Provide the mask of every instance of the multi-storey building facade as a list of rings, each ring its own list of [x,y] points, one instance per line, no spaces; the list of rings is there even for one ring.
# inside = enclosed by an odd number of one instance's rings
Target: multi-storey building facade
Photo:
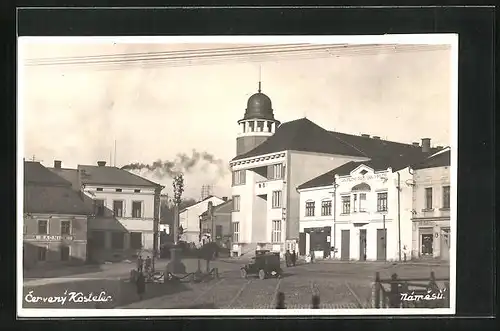
[[[24,196],[23,239],[23,266],[27,268],[54,265],[83,264],[87,259],[87,218],[91,211],[85,204],[81,196],[71,188],[71,183],[54,174],[38,162],[24,162]]]
[[[104,161],[99,161],[97,166],[85,165],[79,165],[77,169],[61,169],[59,161],[56,161],[52,171],[73,182],[73,187],[80,188],[88,205],[92,207],[93,212],[88,224],[88,259],[98,262],[130,258],[139,252],[146,251],[146,254],[152,254],[155,242],[158,250],[159,240],[154,241],[154,234],[159,232],[154,227],[159,227],[160,193],[163,187],[158,184],[119,168],[107,166]]]
[[[240,126],[240,132],[237,138],[237,155],[230,163],[233,172],[232,193],[236,208],[233,212],[232,217],[234,239],[232,249],[235,254],[243,255],[261,247],[282,252],[286,249],[295,247],[299,241],[300,223],[300,198],[296,188],[303,183],[328,171],[351,161],[361,161],[368,160],[375,156],[379,157],[395,155],[422,154],[422,149],[416,144],[404,144],[382,140],[378,137],[371,138],[366,135],[358,136],[328,131],[305,118],[281,124],[274,117],[271,100],[260,91],[249,98],[244,118],[238,122]],[[430,154],[430,145],[425,152]]]
[[[231,223],[231,215],[233,208],[233,201],[223,197],[224,202],[216,206],[209,203],[207,210],[200,215],[200,221],[201,243],[203,244],[207,242],[214,241],[218,243],[221,247],[230,248],[230,244],[232,240]]]
[[[413,178],[414,182],[413,193],[413,234],[412,257],[424,258],[428,257],[446,260],[450,260],[450,211],[452,201],[451,198],[450,149],[448,148],[435,154],[424,161],[414,166]]]
[[[210,203],[215,206],[224,203],[223,199],[213,196],[208,196],[208,197],[191,206],[187,207],[180,211],[179,216],[179,226],[182,227],[183,234],[181,236],[181,240],[191,243],[198,244],[200,241],[200,217],[207,209]]]
[[[298,187],[300,193],[301,219],[300,229],[302,238],[300,248],[300,254],[314,254],[316,258],[330,257],[345,260],[399,260],[401,251],[401,259],[411,258],[405,255],[405,247],[411,247],[412,235],[411,215],[412,207],[412,188],[408,181],[413,178],[408,166],[415,159],[411,157],[395,161],[372,160],[361,162],[349,162]]]

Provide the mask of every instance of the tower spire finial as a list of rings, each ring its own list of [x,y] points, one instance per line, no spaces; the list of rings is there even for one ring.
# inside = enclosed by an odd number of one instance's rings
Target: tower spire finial
[[[259,66],[259,79],[258,88],[258,92],[261,93],[261,66]]]

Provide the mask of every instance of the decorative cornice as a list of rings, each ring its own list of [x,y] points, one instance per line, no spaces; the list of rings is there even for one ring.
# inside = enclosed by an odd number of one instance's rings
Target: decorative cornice
[[[276,159],[283,158],[286,156],[286,152],[277,152],[279,153],[275,153],[258,156],[245,159],[238,160],[230,162],[231,167],[232,166],[248,164],[270,160]]]

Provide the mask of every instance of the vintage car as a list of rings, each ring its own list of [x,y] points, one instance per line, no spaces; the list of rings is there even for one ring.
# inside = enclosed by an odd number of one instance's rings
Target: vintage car
[[[256,252],[256,256],[252,258],[251,262],[241,268],[241,274],[242,278],[247,278],[248,275],[258,275],[259,279],[264,279],[268,277],[281,277],[282,273],[280,257],[279,253],[261,252]]]

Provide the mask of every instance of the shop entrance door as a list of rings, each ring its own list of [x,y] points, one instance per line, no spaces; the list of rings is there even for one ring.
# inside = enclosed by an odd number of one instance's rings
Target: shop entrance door
[[[449,261],[450,257],[449,255],[450,245],[450,229],[448,228],[442,228],[441,230],[440,251],[441,259],[444,260]]]
[[[341,260],[348,261],[350,258],[350,230],[341,230]]]
[[[360,232],[360,240],[359,245],[360,243],[360,248],[359,252],[360,252],[359,260],[362,261],[366,261],[366,250],[367,246],[366,239],[366,229],[361,229]]]
[[[385,261],[386,259],[386,240],[387,230],[385,229],[377,229],[377,260],[381,261]]]
[[[421,234],[421,255],[424,257],[432,257],[433,255],[433,234]]]

